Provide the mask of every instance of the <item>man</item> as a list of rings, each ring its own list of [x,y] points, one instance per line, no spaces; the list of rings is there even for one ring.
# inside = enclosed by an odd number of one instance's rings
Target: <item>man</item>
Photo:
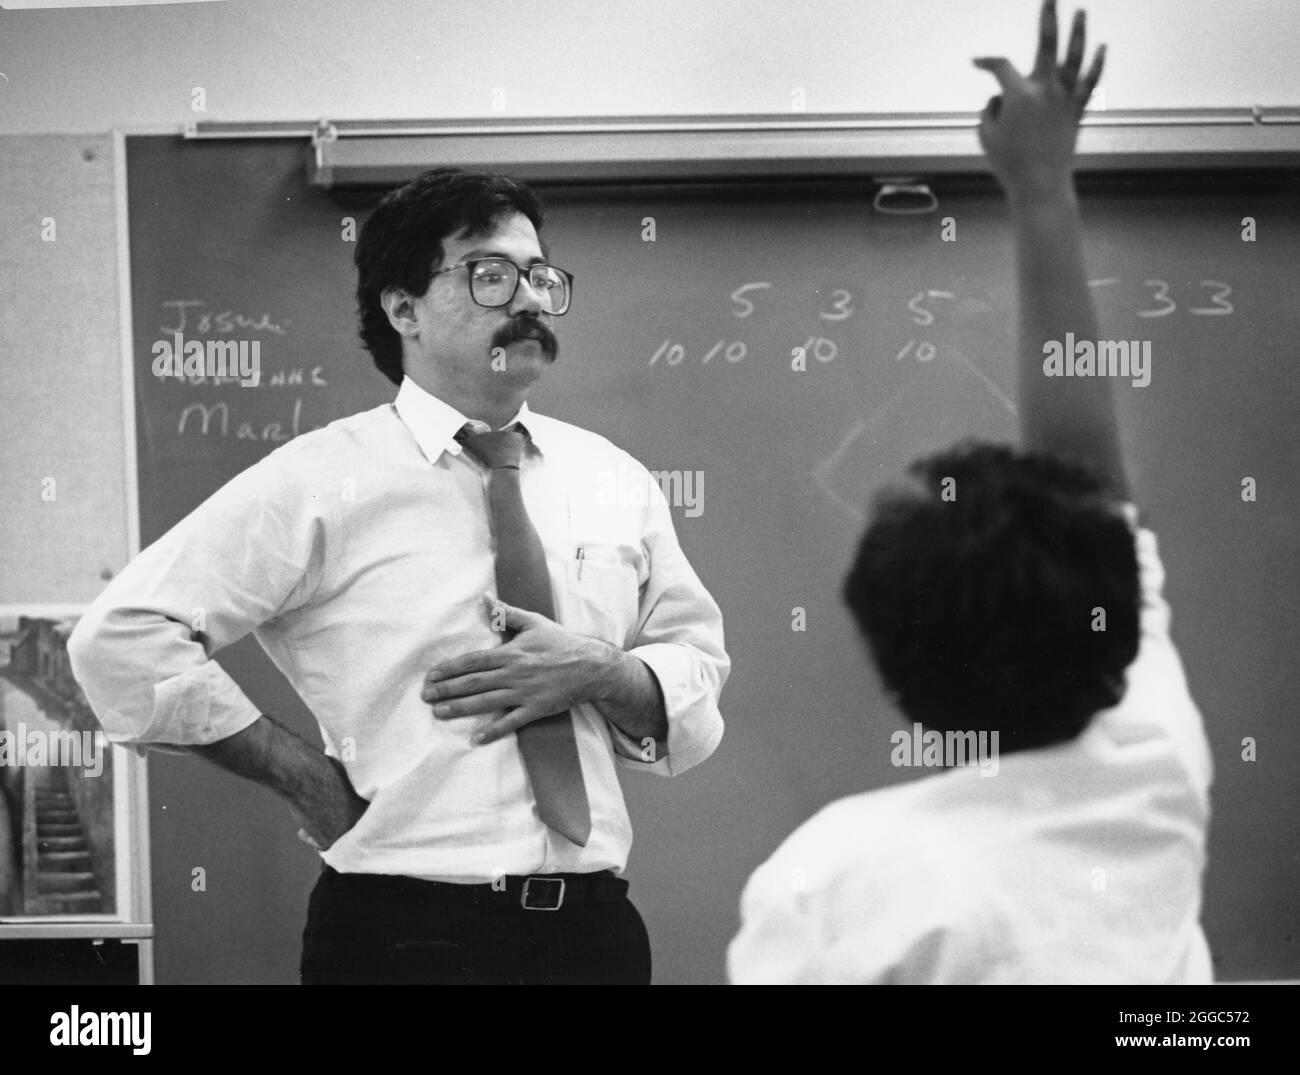
[[[90,608],[70,641],[72,664],[111,739],[138,747],[191,750],[282,795],[325,864],[309,905],[302,968],[303,982],[649,982],[649,939],[621,878],[633,837],[614,766],[675,776],[710,756],[723,734],[717,698],[728,671],[720,613],[679,549],[666,502],[643,466],[597,435],[528,410],[527,396],[558,355],[553,321],[570,307],[572,277],[549,264],[538,236],[543,213],[533,192],[509,178],[444,168],[430,171],[384,198],[364,227],[356,254],[361,335],[378,368],[398,387],[395,401],[299,437],[239,475],[133,561]],[[211,657],[251,630],[318,719],[325,754],[258,711]]]
[[[994,983],[1209,982],[1212,969],[1199,918],[1211,765],[1202,727],[1172,641],[1155,538],[1137,527],[1124,476],[1109,381],[1102,377],[1050,377],[1043,356],[1067,331],[1092,342],[1099,337],[1084,266],[1071,163],[1079,116],[1101,72],[1101,52],[1083,78],[1084,21],[1076,17],[1063,65],[1058,66],[1056,13],[1050,1],[1043,7],[1038,58],[1028,79],[1003,59],[976,61],[998,78],[1002,91],[982,114],[980,140],[1010,202],[1020,289],[1019,412],[1026,454],[991,446],[962,446],[912,465],[908,483],[881,496],[843,591],[887,687],[909,719],[958,753],[991,741],[1000,763],[959,768],[833,803],[797,830],[751,878],[742,900],[742,928],[729,949],[729,974],[736,983]]]

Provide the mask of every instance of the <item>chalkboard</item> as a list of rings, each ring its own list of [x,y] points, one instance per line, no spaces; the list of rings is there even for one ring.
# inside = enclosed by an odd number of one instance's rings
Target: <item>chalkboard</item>
[[[743,880],[792,828],[830,799],[909,778],[888,763],[893,722],[837,593],[872,489],[914,456],[968,435],[1012,437],[1014,299],[1006,208],[989,179],[952,177],[935,185],[939,205],[929,215],[881,215],[855,185],[544,189],[553,260],[576,275],[574,310],[559,323],[560,358],[532,398],[536,409],[605,434],[679,486],[674,515],[685,551],[723,608],[735,671],[722,699],[729,731],[713,760],[674,782],[632,776],[625,783],[638,840],[628,872],[655,944],[657,982],[718,982]],[[1293,433],[1300,391],[1291,363],[1300,335],[1300,179],[1229,171],[1182,178],[1119,175],[1090,181],[1083,191],[1089,263],[1106,337],[1151,341],[1151,384],[1118,393],[1134,486],[1166,559],[1175,633],[1208,728],[1216,769],[1204,920],[1220,980],[1300,978],[1300,813],[1297,788],[1300,610],[1296,607],[1300,490]],[[163,137],[127,141],[142,541],[149,542],[222,483],[289,436],[392,398],[356,341],[349,220],[361,221],[376,192],[328,193],[307,186],[302,145],[289,141],[186,142]],[[284,806],[194,759],[153,761],[159,980],[292,981],[314,857],[296,844]],[[261,340],[262,383],[254,388],[154,376],[153,346],[181,323],[189,333]],[[244,641],[221,657],[262,708],[311,729],[310,716],[255,645]],[[223,880],[199,898],[190,889],[193,865]],[[1258,498],[1242,500],[1244,477],[1254,478]]]

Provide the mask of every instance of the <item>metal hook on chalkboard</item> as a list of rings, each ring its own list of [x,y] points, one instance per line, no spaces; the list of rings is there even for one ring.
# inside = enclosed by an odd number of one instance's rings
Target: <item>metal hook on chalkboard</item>
[[[873,201],[873,208],[882,214],[891,215],[926,215],[937,209],[938,199],[927,183],[914,177],[880,177],[875,180],[881,185]]]
[[[318,146],[323,143],[338,140],[338,130],[334,124],[322,117],[317,123],[312,133],[312,144]]]
[[[311,142],[315,157],[316,174],[324,179],[325,183],[332,182],[332,168],[324,161],[324,147],[338,139],[338,131],[334,124],[322,117],[317,123],[311,135]]]

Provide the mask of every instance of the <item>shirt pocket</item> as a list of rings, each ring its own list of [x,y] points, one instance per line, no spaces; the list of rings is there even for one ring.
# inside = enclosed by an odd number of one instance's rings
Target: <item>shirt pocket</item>
[[[631,643],[639,612],[640,587],[636,553],[627,546],[611,542],[579,542],[579,554],[567,562],[568,605],[572,622],[566,625],[579,633],[593,635],[625,648]]]

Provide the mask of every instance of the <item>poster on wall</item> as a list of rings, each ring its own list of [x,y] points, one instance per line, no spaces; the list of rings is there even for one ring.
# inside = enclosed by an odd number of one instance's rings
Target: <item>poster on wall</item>
[[[0,922],[126,920],[130,914],[131,805],[131,755],[107,740],[70,668],[66,645],[80,612],[47,606],[0,606]]]

